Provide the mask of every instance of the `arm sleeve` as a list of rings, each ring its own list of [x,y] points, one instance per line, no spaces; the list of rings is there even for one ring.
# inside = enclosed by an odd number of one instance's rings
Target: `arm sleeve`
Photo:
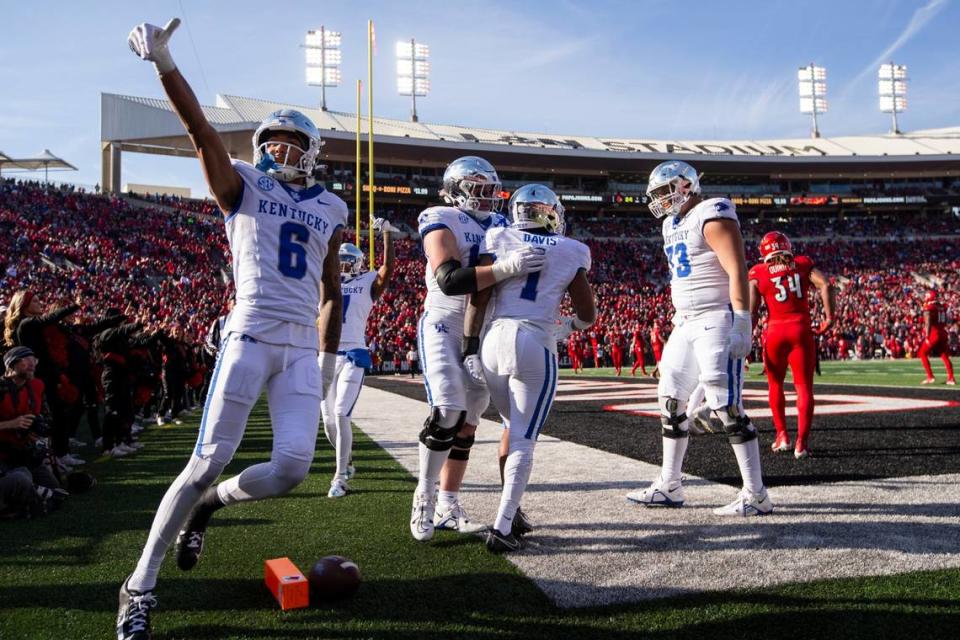
[[[81,307],[77,305],[68,305],[68,306],[55,309],[54,311],[36,318],[37,322],[44,325],[57,322],[77,312]]]

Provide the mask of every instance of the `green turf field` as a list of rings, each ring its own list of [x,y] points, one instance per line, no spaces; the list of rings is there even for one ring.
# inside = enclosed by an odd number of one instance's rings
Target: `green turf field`
[[[830,361],[821,362],[821,376],[815,376],[814,383],[829,384],[845,384],[863,386],[882,386],[954,389],[960,392],[960,386],[946,386],[945,368],[941,360],[931,358],[931,365],[937,381],[934,385],[921,385],[921,381],[926,377],[921,364],[918,359],[900,360]],[[761,365],[755,363],[750,365],[746,380],[765,381]],[[612,368],[600,368],[596,369],[586,369],[582,375],[615,376],[617,372]],[[622,368],[622,376],[629,377],[632,365]],[[571,369],[561,369],[561,375],[574,375]],[[792,375],[788,373],[787,380],[792,380]],[[960,362],[956,362],[955,366],[960,367]],[[653,367],[647,366],[649,373]],[[641,372],[638,368],[638,378]]]
[[[311,477],[287,498],[233,507],[216,515],[200,565],[190,574],[179,573],[171,559],[165,564],[157,594],[161,603],[154,616],[155,640],[214,638],[403,638],[418,639],[473,638],[761,638],[837,637],[852,639],[951,637],[960,626],[960,570],[793,585],[773,589],[715,593],[612,608],[559,611],[505,559],[487,554],[478,538],[439,533],[432,545],[412,542],[407,527],[413,480],[394,460],[358,432],[354,459],[358,470],[352,495],[336,501],[325,497],[332,468],[330,450],[324,441]],[[61,511],[33,521],[0,521],[0,639],[95,639],[112,637],[118,586],[136,562],[154,511],[169,481],[180,469],[194,442],[197,419],[179,427],[153,428],[143,437],[148,446],[137,455],[92,466],[100,484],[87,495],[74,497]],[[330,554],[347,555],[361,566],[365,580],[358,595],[349,602],[281,613],[262,583],[262,563],[265,558],[289,556],[305,571],[314,559]],[[228,473],[267,457],[271,441],[264,405],[256,410],[238,457]]]

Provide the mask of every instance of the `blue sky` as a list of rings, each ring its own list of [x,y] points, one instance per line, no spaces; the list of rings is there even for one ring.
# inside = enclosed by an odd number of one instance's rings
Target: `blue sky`
[[[343,87],[328,90],[328,105],[334,110],[353,111],[355,79],[366,76],[366,19],[375,19],[379,52],[375,63],[376,105],[379,116],[407,118],[410,100],[395,95],[393,42],[413,36],[432,47],[432,94],[418,103],[423,121],[552,133],[654,138],[771,138],[809,135],[809,118],[798,113],[796,67],[811,61],[827,66],[830,110],[820,122],[824,135],[882,133],[889,127],[889,117],[877,111],[876,64],[890,58],[910,67],[909,110],[901,119],[902,130],[960,126],[960,0],[740,1],[592,1],[452,3],[448,1],[392,2],[272,2],[183,0],[74,2],[0,0],[0,149],[13,156],[30,155],[48,147],[81,169],[56,177],[87,184],[99,182],[99,92],[162,97],[162,90],[150,66],[137,60],[127,49],[126,34],[139,21],[163,24],[174,15],[185,19],[171,44],[175,59],[203,103],[212,105],[217,93],[276,99],[304,105],[319,103],[319,89],[305,86],[301,44],[305,31],[322,25],[343,32]],[[124,154],[124,181],[190,186],[198,196],[207,193],[196,161]]]

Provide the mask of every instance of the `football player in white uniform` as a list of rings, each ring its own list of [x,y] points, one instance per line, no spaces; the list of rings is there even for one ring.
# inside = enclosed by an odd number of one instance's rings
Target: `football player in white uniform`
[[[462,368],[461,342],[467,296],[504,280],[541,269],[544,257],[526,245],[489,266],[478,266],[479,257],[486,252],[484,240],[488,228],[508,226],[506,219],[497,212],[502,202],[500,180],[493,166],[482,158],[467,155],[452,162],[445,171],[441,193],[448,206],[434,206],[423,211],[419,217],[419,230],[427,260],[426,273],[427,294],[418,327],[420,358],[430,412],[419,435],[419,472],[410,521],[410,531],[417,541],[431,540],[436,526],[464,531],[483,529],[470,523],[457,497],[480,416],[489,403],[489,394],[485,388],[470,381]],[[440,480],[440,504],[438,510],[436,486]]]
[[[365,337],[367,320],[375,302],[389,286],[395,266],[395,260],[392,233],[397,230],[384,218],[375,218],[373,227],[382,233],[384,245],[384,261],[378,270],[363,272],[364,256],[361,250],[352,243],[342,243],[339,252],[343,317],[340,343],[337,353],[336,376],[322,404],[322,412],[325,434],[336,452],[336,469],[328,494],[331,499],[345,496],[349,488],[347,480],[355,474],[351,459],[352,443],[351,414],[360,394],[366,369],[373,366]]]
[[[545,263],[542,270],[498,283],[492,290],[473,295],[467,311],[464,341],[464,368],[475,381],[486,384],[507,431],[507,451],[501,500],[494,525],[487,531],[486,546],[493,553],[519,550],[523,531],[516,518],[532,469],[534,444],[550,412],[557,385],[558,370],[557,341],[566,339],[572,331],[587,329],[596,319],[595,297],[585,275],[591,264],[590,249],[581,242],[564,236],[564,209],[556,195],[544,185],[531,184],[516,190],[509,203],[511,227],[490,229],[486,234],[487,251],[495,256],[508,255],[519,248],[530,247],[544,253]],[[484,315],[492,294],[494,306],[489,328],[483,338],[481,354],[477,354]],[[569,293],[576,316],[559,318],[561,301]]]
[[[157,605],[153,592],[161,563],[169,546],[177,539],[177,563],[183,571],[192,568],[200,556],[206,525],[216,509],[239,502],[282,495],[302,482],[312,463],[320,417],[320,402],[333,378],[342,320],[338,251],[347,213],[346,204],[314,181],[314,170],[321,143],[319,131],[305,115],[291,109],[274,112],[256,130],[253,140],[255,165],[231,159],[221,138],[207,120],[192,90],[174,64],[167,43],[180,20],[174,19],[163,28],[144,23],[130,31],[129,46],[138,57],[153,62],[167,96],[191,138],[211,191],[223,214],[233,263],[237,302],[223,330],[224,338],[210,384],[196,444],[185,467],[163,496],[138,564],[121,588],[116,632],[119,640],[150,640],[150,610]],[[251,409],[266,388],[274,438],[271,460],[244,469],[239,475],[214,485],[240,444]]]
[[[655,217],[661,218],[664,247],[671,274],[671,297],[675,308],[674,329],[665,346],[659,366],[658,394],[662,420],[663,464],[659,478],[647,489],[628,494],[629,500],[645,505],[682,506],[685,497],[680,475],[689,437],[688,399],[699,383],[703,385],[708,405],[720,422],[734,450],[743,481],[743,488],[734,502],[713,512],[718,515],[742,516],[763,515],[772,512],[772,503],[763,484],[756,429],[744,411],[741,395],[743,383],[743,360],[751,350],[752,328],[743,243],[733,203],[726,198],[701,198],[698,173],[689,164],[676,160],[658,164],[648,179],[649,208]]]

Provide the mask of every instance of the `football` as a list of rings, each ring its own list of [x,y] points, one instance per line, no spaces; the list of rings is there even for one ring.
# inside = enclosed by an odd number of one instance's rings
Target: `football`
[[[321,559],[314,564],[308,576],[311,603],[319,603],[346,598],[356,593],[361,581],[361,575],[358,566],[350,560],[342,556],[328,556]]]

